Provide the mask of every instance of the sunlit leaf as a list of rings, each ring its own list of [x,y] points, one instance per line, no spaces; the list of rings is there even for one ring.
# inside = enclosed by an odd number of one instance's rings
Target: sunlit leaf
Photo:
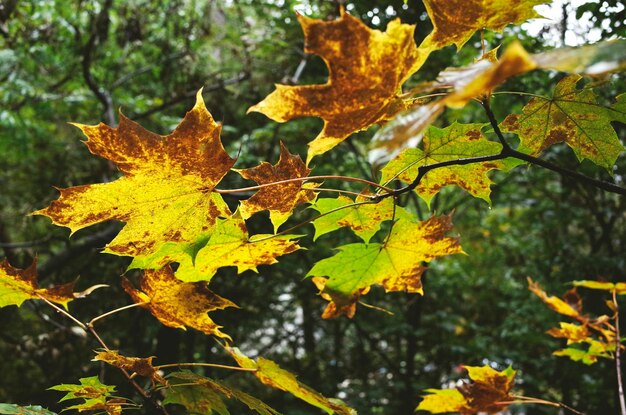
[[[72,384],[61,384],[48,388],[51,390],[66,392],[68,393],[58,401],[61,402],[68,400],[80,399],[84,401],[67,407],[63,410],[77,410],[78,412],[89,411],[103,411],[110,415],[117,415],[121,414],[121,400],[110,396],[115,390],[115,386],[106,385],[101,383],[96,375],[92,377],[84,378],[79,379],[80,384],[76,385]]]
[[[387,120],[407,107],[397,94],[404,81],[422,65],[429,53],[418,50],[414,42],[414,26],[403,24],[398,20],[390,22],[385,32],[370,29],[358,19],[346,13],[342,10],[340,18],[330,22],[310,19],[299,14],[298,19],[303,29],[305,37],[305,52],[319,55],[329,68],[329,78],[326,84],[320,85],[293,86],[277,85],[276,90],[249,110],[263,113],[275,121],[284,122],[295,118],[308,116],[319,117],[324,120],[324,127],[316,139],[309,143],[307,163],[314,157],[330,150],[354,132],[365,129],[376,123]]]
[[[307,275],[311,277],[324,277],[328,279],[322,291],[332,299],[329,306],[337,310],[349,310],[348,306],[358,300],[363,290],[374,284],[380,284],[388,291],[404,291],[423,294],[421,276],[426,268],[421,264],[439,257],[462,252],[458,239],[446,235],[452,229],[451,216],[432,217],[424,222],[413,221],[398,208],[398,219],[384,243],[359,243],[341,246],[338,253],[332,257],[317,262]]]
[[[407,183],[413,182],[417,177],[419,167],[451,160],[498,154],[502,148],[501,144],[489,141],[485,138],[481,131],[486,124],[462,124],[455,123],[443,129],[431,126],[427,131],[423,141],[423,150],[415,148],[405,150],[387,164],[382,170],[382,176],[381,183],[387,183],[392,180],[397,179]],[[415,191],[428,203],[444,187],[448,185],[456,185],[462,188],[472,195],[490,202],[490,187],[492,182],[486,174],[491,170],[505,168],[505,163],[501,161],[491,161],[493,162],[474,163],[466,165],[452,166],[431,170],[421,180]]]
[[[432,33],[425,39],[420,47],[438,49],[454,43],[458,50],[467,42],[476,31],[487,29],[500,32],[509,24],[519,24],[531,18],[542,17],[534,10],[534,6],[551,2],[551,0],[524,0],[512,2],[503,0],[423,0],[434,27]]]
[[[262,188],[248,199],[241,202],[239,211],[245,220],[257,212],[268,210],[270,214],[270,218],[274,226],[275,231],[286,221],[298,205],[315,201],[316,194],[311,189],[317,186],[312,184],[303,185],[304,181],[296,181],[292,182]],[[260,185],[309,176],[311,170],[307,168],[299,156],[291,154],[281,141],[280,146],[280,158],[277,164],[273,166],[265,161],[256,167],[242,170],[235,170],[246,179],[253,180]]]
[[[581,287],[591,289],[601,290],[608,291],[616,291],[616,293],[622,295],[626,294],[626,283],[615,283],[605,282],[590,280],[584,280],[580,281],[574,281],[572,282],[575,287]]]
[[[341,195],[336,198],[322,198],[317,200],[311,207],[323,215],[314,221],[315,233],[314,240],[323,235],[341,228],[346,227],[350,229],[365,242],[369,242],[374,235],[380,228],[381,223],[387,220],[392,220],[394,208],[392,198],[388,198],[376,203],[363,203],[368,200],[366,193],[362,196],[359,196],[354,200],[346,196]]]
[[[36,262],[26,269],[19,269],[13,267],[5,260],[0,263],[0,307],[12,305],[20,306],[25,301],[31,299],[40,299],[44,298],[48,301],[62,305],[66,309],[69,302],[76,298],[77,294],[73,292],[75,283],[73,282],[49,288],[39,288],[37,279]]]
[[[594,76],[604,75],[609,73],[621,71],[626,67],[626,39],[614,39],[574,48],[559,48],[533,55],[533,59],[540,68],[551,69],[565,72],[583,74]]]
[[[27,406],[23,406],[12,404],[0,404],[0,414],[5,415],[58,415],[53,412],[39,406],[35,406],[31,405]]]
[[[211,228],[219,216],[230,216],[230,211],[220,195],[211,191],[235,162],[224,150],[219,136],[221,128],[213,119],[206,108],[200,90],[195,106],[170,135],[160,136],[150,132],[120,114],[120,125],[116,129],[102,124],[95,126],[77,125],[89,139],[85,143],[91,152],[114,162],[123,174],[121,178],[109,183],[79,186],[61,190],[61,196],[48,207],[34,213],[50,217],[55,224],[69,227],[73,233],[85,227],[109,220],[127,222],[124,227],[113,241],[108,244],[104,252],[126,256],[148,255],[158,250],[160,246],[168,242],[182,243],[195,241],[198,236]]]
[[[571,344],[578,343],[585,341],[590,337],[590,333],[587,325],[581,325],[570,323],[564,322],[560,322],[560,328],[554,328],[550,329],[547,333],[553,337],[558,338],[563,338],[567,339],[567,345]]]
[[[580,314],[579,309],[573,307],[571,303],[566,302],[559,298],[554,296],[549,296],[546,292],[542,290],[538,283],[534,282],[530,277],[528,280],[529,290],[539,297],[549,308],[558,313],[570,317],[575,318],[579,318]]]
[[[576,89],[576,85],[582,77],[576,75],[571,75],[561,80],[556,86],[552,98],[533,97],[525,107],[521,115],[515,114],[510,115],[502,122],[501,127],[503,131],[519,134],[522,146],[532,155],[538,155],[544,150],[557,143],[566,143],[572,148],[579,159],[586,158],[611,171],[618,157],[624,149],[610,123],[617,119],[612,111],[598,104],[595,93],[589,88]]]
[[[135,303],[143,303],[142,307],[148,309],[160,322],[169,327],[184,329],[190,327],[208,334],[230,339],[230,337],[219,330],[219,326],[208,317],[207,313],[215,310],[219,310],[231,307],[237,307],[234,303],[219,296],[208,289],[205,283],[185,283],[177,279],[169,266],[167,266],[159,270],[146,270],[140,284],[140,290],[135,289],[125,277],[122,282],[123,288],[131,297]]]
[[[471,415],[479,413],[495,414],[505,410],[512,399],[510,391],[513,386],[516,372],[510,367],[503,371],[498,371],[488,366],[479,367],[465,366],[472,383],[465,383],[455,389],[430,389],[426,390],[429,394],[425,396],[416,409],[437,413],[457,412],[463,415]]]
[[[356,415],[355,411],[336,399],[332,400],[327,398],[305,385],[299,382],[294,374],[280,367],[273,361],[259,357],[256,361],[246,356],[238,348],[227,348],[231,355],[237,362],[240,366],[245,368],[256,369],[254,373],[259,380],[264,384],[283,391],[290,393],[296,397],[312,405],[325,411],[330,415],[334,414],[341,415]]]
[[[256,266],[261,265],[270,265],[276,263],[278,256],[285,255],[295,251],[300,248],[292,239],[297,235],[281,235],[259,234],[249,237],[244,221],[238,213],[228,219],[219,219],[218,223],[205,246],[199,250],[192,265],[190,259],[182,263],[176,274],[177,278],[189,282],[203,280],[210,280],[220,267],[231,266],[236,266],[239,273],[249,270],[257,271]]]

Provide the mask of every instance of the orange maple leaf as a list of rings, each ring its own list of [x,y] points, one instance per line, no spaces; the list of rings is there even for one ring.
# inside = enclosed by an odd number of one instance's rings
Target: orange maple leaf
[[[310,116],[323,118],[324,127],[317,137],[309,143],[308,164],[312,158],[333,148],[354,132],[365,129],[372,125],[389,119],[407,107],[397,94],[401,86],[409,76],[419,69],[429,54],[417,49],[414,40],[414,26],[400,23],[399,19],[392,21],[384,32],[370,29],[358,19],[346,13],[342,9],[340,19],[330,22],[312,19],[297,15],[305,36],[305,52],[319,55],[329,68],[329,78],[326,84],[299,86],[276,85],[276,90],[248,110],[260,112],[277,122],[285,122],[294,118]]]

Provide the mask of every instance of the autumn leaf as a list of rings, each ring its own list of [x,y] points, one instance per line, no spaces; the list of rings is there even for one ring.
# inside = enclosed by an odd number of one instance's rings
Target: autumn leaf
[[[225,152],[219,137],[221,129],[208,112],[199,90],[195,106],[170,135],[160,136],[150,132],[120,114],[120,125],[116,129],[102,124],[95,126],[77,125],[89,139],[85,143],[91,152],[114,162],[123,174],[121,178],[109,183],[79,186],[61,190],[61,196],[48,207],[33,213],[50,217],[55,224],[68,227],[73,233],[85,227],[108,220],[119,220],[127,223],[113,241],[108,244],[104,252],[126,256],[150,255],[167,242],[185,243],[195,241],[200,234],[208,232],[219,216],[230,216],[230,211],[220,195],[211,191],[234,164],[234,160]]]
[[[579,160],[586,158],[610,171],[624,148],[610,123],[617,119],[612,111],[598,104],[595,93],[589,88],[576,89],[576,85],[582,77],[578,75],[572,75],[564,78],[557,84],[551,98],[537,97],[532,98],[524,108],[521,115],[511,114],[501,124],[502,131],[518,134],[523,148],[532,155],[537,155],[552,145],[563,142],[568,144],[574,151]]]
[[[165,379],[157,371],[152,364],[153,357],[143,358],[121,356],[117,350],[104,350],[97,353],[93,361],[102,361],[118,368],[149,378],[153,383],[162,384],[166,383]]]
[[[549,308],[558,313],[563,315],[577,319],[581,317],[580,312],[580,308],[573,304],[554,296],[549,296],[546,292],[542,290],[538,283],[534,282],[531,278],[527,278],[528,282],[529,290],[539,297]]]
[[[584,280],[580,281],[573,281],[573,285],[576,287],[581,287],[591,289],[602,290],[611,292],[614,291],[618,294],[622,295],[626,294],[626,283],[617,283],[605,282],[590,280]]]
[[[275,410],[256,398],[235,388],[228,386],[221,382],[215,380],[200,376],[191,372],[177,372],[168,375],[169,386],[165,391],[166,399],[162,402],[165,404],[178,404],[184,406],[190,415],[211,415],[214,411],[220,415],[231,415],[222,398],[235,399],[243,403],[250,409],[262,415],[281,415]]]
[[[317,186],[316,184],[303,184],[305,181],[292,181],[292,182],[264,187],[248,199],[241,202],[239,211],[245,220],[257,212],[268,210],[274,227],[275,231],[286,221],[298,205],[311,202],[316,199],[316,193],[311,189]],[[255,168],[236,170],[243,178],[254,181],[260,185],[298,178],[307,177],[311,170],[307,168],[299,156],[290,153],[281,141],[280,146],[280,157],[278,163],[273,166],[265,161]]]
[[[238,213],[228,219],[219,219],[206,245],[198,251],[192,266],[190,258],[182,263],[176,274],[177,278],[188,282],[206,280],[210,280],[220,267],[229,266],[236,266],[239,273],[249,270],[257,271],[256,266],[261,265],[270,265],[277,262],[276,257],[293,252],[300,248],[292,239],[297,235],[281,235],[259,234],[249,237],[244,221]]]
[[[615,344],[608,344],[608,343],[595,340],[589,340],[587,348],[581,348],[569,347],[558,350],[552,353],[554,356],[567,357],[574,361],[578,361],[586,365],[592,365],[598,362],[599,357],[612,359],[613,355],[612,353],[615,349]]]
[[[336,399],[331,400],[298,381],[295,375],[279,366],[273,361],[259,357],[256,361],[244,355],[239,349],[228,347],[226,349],[240,366],[244,368],[255,369],[254,375],[264,384],[277,389],[290,393],[294,396],[312,405],[325,411],[330,415],[334,414],[341,415],[356,415],[355,411]]]
[[[564,322],[560,322],[560,328],[554,328],[550,329],[547,333],[551,336],[557,338],[563,338],[567,339],[567,344],[573,344],[582,342],[586,340],[590,337],[590,333],[588,328],[586,324],[581,325],[570,323]]]
[[[501,150],[501,144],[489,141],[484,137],[482,130],[486,124],[459,124],[455,123],[443,129],[431,126],[427,131],[423,139],[424,149],[406,149],[383,168],[381,183],[388,183],[395,178],[409,184],[416,179],[419,167],[451,160],[498,154]],[[504,168],[505,164],[501,161],[494,161],[441,168],[430,171],[423,177],[415,190],[421,198],[429,204],[431,200],[445,185],[456,185],[462,188],[475,197],[480,198],[490,203],[490,187],[492,183],[487,174],[491,170]]]
[[[518,24],[532,18],[542,17],[534,10],[534,6],[551,2],[551,0],[524,0],[512,2],[504,0],[423,0],[434,28],[432,32],[424,40],[420,48],[437,50],[451,44],[455,44],[460,50],[476,31],[487,29],[500,32],[509,24]]]
[[[373,149],[370,153],[370,160],[379,162],[388,160],[397,155],[401,149],[415,147],[420,143],[426,129],[442,114],[446,107],[455,108],[461,108],[474,98],[489,95],[497,87],[513,76],[519,75],[536,68],[536,64],[520,44],[516,42],[510,45],[505,51],[499,60],[494,60],[494,54],[487,54],[485,58],[465,67],[446,69],[438,75],[438,81],[441,87],[446,87],[450,91],[442,98],[418,105],[414,105],[411,109],[398,115],[377,132],[373,139],[372,145]]]
[[[414,26],[403,24],[398,20],[390,22],[385,32],[370,29],[358,19],[342,11],[338,20],[328,22],[297,15],[305,36],[305,52],[319,55],[328,66],[329,78],[326,84],[299,86],[276,85],[276,91],[248,110],[259,112],[280,123],[299,117],[321,117],[325,122],[321,132],[309,145],[307,165],[312,158],[333,148],[353,133],[365,129],[374,124],[387,120],[400,111],[406,109],[406,105],[398,96],[398,91],[407,78],[419,68],[428,56],[428,52],[419,51],[414,42]]]
[[[44,408],[40,406],[32,406],[34,405],[23,406],[12,404],[4,404],[0,403],[0,414],[5,415],[57,415],[57,414]]]
[[[498,371],[488,366],[479,367],[465,366],[472,383],[465,383],[455,389],[430,389],[426,390],[429,394],[425,396],[416,409],[437,413],[457,412],[463,415],[471,415],[479,413],[495,414],[505,410],[508,405],[504,402],[513,400],[510,391],[514,384],[515,371],[510,367],[503,371]]]
[[[205,283],[184,283],[177,279],[170,267],[167,266],[159,270],[146,270],[140,284],[140,290],[136,290],[125,277],[122,281],[123,289],[130,295],[134,302],[149,310],[161,323],[169,327],[184,329],[190,327],[208,334],[229,339],[231,338],[219,330],[219,326],[208,317],[207,313],[213,311],[237,306],[233,303],[217,295],[208,289]]]
[[[313,221],[315,230],[314,241],[321,236],[341,228],[346,227],[350,229],[366,243],[370,240],[379,229],[382,222],[392,219],[394,208],[393,200],[390,198],[384,199],[376,203],[371,202],[367,203],[369,194],[365,193],[354,200],[346,196],[340,195],[336,198],[322,198],[317,200],[310,208],[317,210],[321,216]]]
[[[77,410],[78,412],[89,411],[103,411],[110,415],[118,415],[122,412],[120,399],[111,397],[111,393],[115,391],[115,386],[106,385],[101,383],[96,375],[92,377],[84,378],[79,379],[80,385],[68,384],[55,385],[48,390],[67,392],[65,396],[58,401],[61,402],[68,400],[80,399],[84,401],[68,407],[63,410]]]
[[[328,278],[321,293],[329,295],[332,300],[329,307],[339,310],[349,310],[349,306],[358,300],[363,290],[374,284],[381,284],[386,291],[403,291],[423,294],[421,276],[426,268],[421,264],[442,256],[462,252],[458,238],[445,235],[452,229],[451,216],[434,216],[423,222],[411,220],[409,214],[399,207],[396,212],[398,218],[384,243],[360,243],[345,245],[338,248],[339,252],[332,257],[324,259],[316,263],[306,276]]]
[[[60,305],[67,309],[68,303],[80,295],[73,292],[75,282],[68,283],[50,288],[39,288],[37,279],[36,260],[26,269],[20,269],[12,267],[6,259],[0,263],[0,308],[11,305],[21,306],[24,301],[31,299],[45,299],[49,301]]]
[[[626,67],[626,39],[613,39],[611,40],[598,42],[593,44],[572,48],[559,48],[540,53],[533,55],[533,60],[537,63],[538,67],[565,72],[583,74],[594,76],[599,76],[621,71]]]

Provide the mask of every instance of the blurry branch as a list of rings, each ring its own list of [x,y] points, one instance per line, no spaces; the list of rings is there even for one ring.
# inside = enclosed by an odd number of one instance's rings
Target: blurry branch
[[[38,267],[38,272],[40,276],[44,277],[60,269],[73,259],[81,257],[83,253],[97,247],[102,247],[115,236],[119,229],[119,225],[115,224],[97,233],[86,237],[78,242],[48,259],[45,263]]]
[[[89,39],[82,49],[82,69],[83,77],[87,85],[104,107],[104,116],[105,122],[109,125],[115,125],[115,116],[112,98],[110,92],[98,85],[93,76],[91,70],[91,66],[93,57],[93,53],[96,49],[98,41],[102,36],[106,37],[108,29],[109,11],[112,5],[112,0],[106,0],[103,5],[100,13],[96,16],[94,21],[91,26],[92,28]]]
[[[138,76],[151,71],[154,67],[154,65],[150,64],[129,73],[121,77],[117,80],[111,85],[111,89],[113,90],[123,85],[134,78]],[[185,52],[177,52],[163,58],[162,63],[164,63],[185,57],[188,54]]]
[[[177,96],[176,96],[165,102],[144,112],[136,114],[132,117],[135,121],[146,118],[154,114],[162,111],[177,104],[193,98],[198,93],[195,89]],[[218,80],[215,84],[208,86],[203,89],[203,93],[208,93],[224,89],[226,86],[239,83],[249,79],[250,75],[248,72],[243,72],[234,77],[223,80]]]
[[[0,242],[0,248],[3,248],[6,252],[6,250],[28,248],[46,243],[52,238],[52,235],[48,235],[48,236],[38,239],[30,241],[18,242]]]

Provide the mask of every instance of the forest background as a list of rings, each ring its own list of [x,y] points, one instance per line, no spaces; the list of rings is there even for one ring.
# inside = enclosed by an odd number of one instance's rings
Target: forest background
[[[15,266],[26,267],[37,257],[42,284],[64,282],[80,276],[79,286],[107,283],[111,286],[72,306],[75,315],[94,316],[129,303],[117,280],[127,267],[129,259],[98,253],[119,229],[121,224],[107,223],[82,230],[68,239],[68,230],[51,226],[47,218],[26,216],[58,197],[55,188],[109,180],[117,174],[113,164],[89,155],[79,131],[67,122],[117,125],[117,110],[158,134],[168,134],[193,105],[197,90],[202,86],[207,108],[223,126],[222,140],[231,156],[242,149],[236,167],[253,167],[260,160],[277,161],[282,139],[293,153],[306,154],[306,144],[321,128],[321,120],[310,118],[279,124],[245,110],[265,97],[276,83],[299,84],[324,83],[329,73],[320,58],[303,54],[303,37],[294,10],[313,18],[332,19],[338,15],[338,4],[328,1],[41,1],[0,2],[0,254]],[[447,189],[434,198],[429,209],[438,213],[454,212],[455,227],[468,254],[433,261],[425,277],[426,296],[372,291],[367,301],[394,314],[362,307],[354,319],[321,320],[325,304],[309,281],[301,279],[316,260],[329,256],[335,246],[349,242],[348,232],[322,236],[307,250],[282,257],[279,264],[237,277],[232,269],[218,274],[220,294],[240,305],[242,309],[212,314],[242,349],[271,358],[326,395],[339,397],[354,407],[381,414],[411,414],[423,389],[442,386],[464,376],[460,364],[517,368],[526,394],[582,406],[590,414],[616,414],[614,368],[609,360],[588,367],[550,354],[560,343],[544,334],[558,319],[526,287],[526,277],[531,276],[549,292],[562,293],[574,279],[626,280],[626,199],[537,168],[518,168],[514,175],[493,175],[492,206],[457,189]],[[91,361],[96,344],[42,304],[29,303],[20,308],[0,308],[0,401],[42,405],[55,410],[59,394],[45,388],[96,374],[119,386],[120,394],[133,395],[115,370]],[[625,34],[626,11],[622,1],[561,3],[548,8],[552,20],[535,21],[532,25],[510,26],[501,34],[485,32],[488,49],[518,39],[532,53],[567,43],[586,43]],[[139,308],[109,318],[99,333],[129,356],[158,356],[158,363],[229,360],[214,341],[200,333],[166,328]],[[346,2],[347,10],[373,28],[384,29],[389,21],[399,16],[404,23],[416,24],[416,41],[421,41],[432,28],[421,1],[370,1]],[[354,135],[335,150],[315,159],[316,174],[336,174],[376,179],[378,174],[367,162],[367,143],[373,130]],[[481,54],[479,33],[458,52],[451,46],[433,54],[412,82],[434,79],[443,68],[468,64]],[[271,392],[251,380],[245,388],[281,411],[292,415],[316,413],[287,395]],[[570,148],[554,145],[543,157],[596,178],[610,179],[602,169],[587,161],[580,165]],[[506,89],[549,94],[559,73],[533,72],[507,82]],[[479,107],[470,105],[460,110],[448,110],[437,123],[486,121]],[[500,120],[526,103],[517,96],[499,96],[492,107]],[[600,92],[609,98],[626,89],[625,75],[616,75]],[[619,158],[613,179],[623,186],[626,162]],[[267,222],[253,220],[248,226],[256,232],[272,232]],[[590,310],[604,306],[600,297],[589,297]],[[554,414],[554,408],[532,408],[532,414]],[[430,215],[428,207],[415,198],[424,220]],[[623,143],[626,133],[624,126],[616,126]],[[299,219],[311,217],[315,211],[304,210]]]

